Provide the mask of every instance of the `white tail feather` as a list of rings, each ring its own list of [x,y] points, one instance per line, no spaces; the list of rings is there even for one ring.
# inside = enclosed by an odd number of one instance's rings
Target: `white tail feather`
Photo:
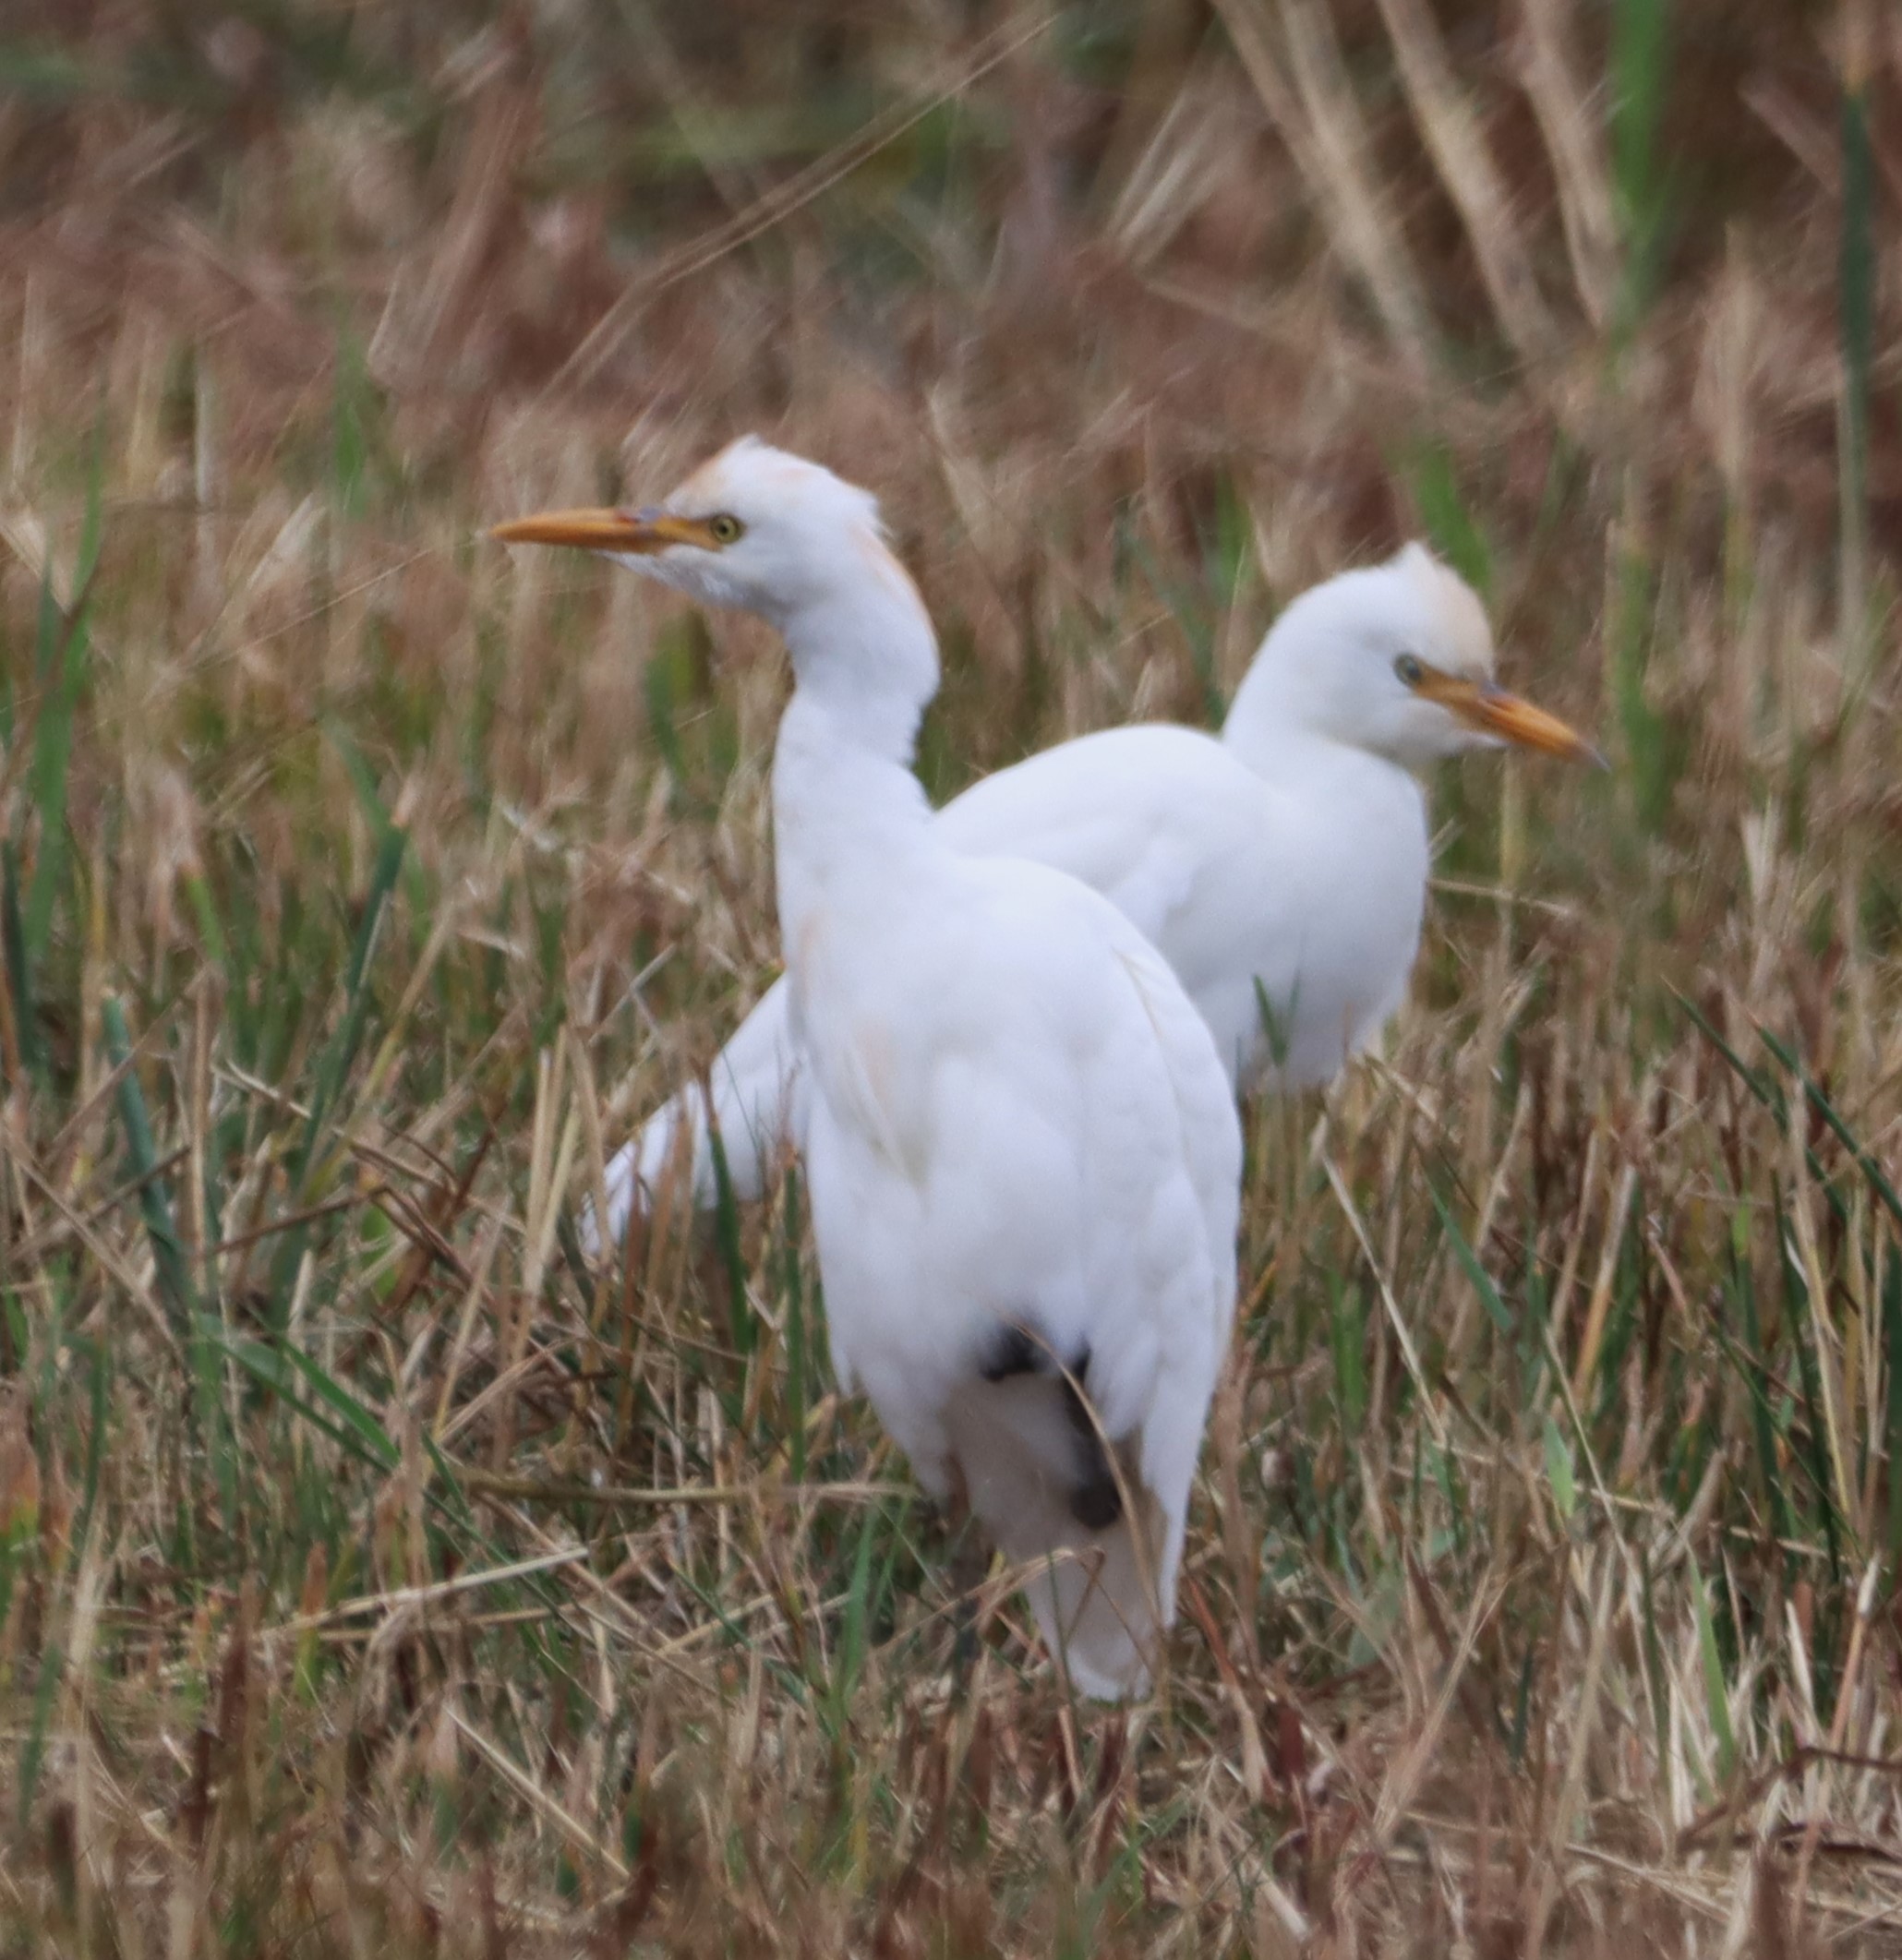
[[[1124,1496],[1124,1514],[1107,1530],[1091,1531],[1071,1510],[1079,1472],[1079,1437],[1062,1381],[1052,1377],[1025,1375],[995,1383],[975,1383],[955,1395],[945,1412],[947,1438],[972,1509],[1006,1557],[1019,1564],[1042,1563],[1023,1583],[1045,1641],[1065,1663],[1077,1687],[1094,1699],[1115,1700],[1147,1691],[1162,1632],[1174,1620],[1175,1573],[1184,1528],[1139,1482],[1125,1450],[1116,1452]]]

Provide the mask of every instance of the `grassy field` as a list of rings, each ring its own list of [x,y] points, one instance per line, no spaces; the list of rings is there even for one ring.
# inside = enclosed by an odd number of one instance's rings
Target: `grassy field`
[[[0,1954],[14,1955],[1206,1954],[1869,1954],[1902,1951],[1902,754],[1894,582],[1902,521],[1902,33],[1881,0],[1102,0],[1088,5],[626,0],[241,0],[233,7],[10,0],[0,43]],[[693,616],[602,566],[488,545],[497,517],[654,489],[746,427],[817,455],[880,492],[942,630],[947,674],[921,760],[934,795],[1074,731],[1138,717],[1214,720],[1274,610],[1305,583],[1424,534],[1486,592],[1510,680],[1596,735],[1609,775],[1480,757],[1436,783],[1440,874],[1413,1005],[1330,1096],[1251,1110],[1241,1328],[1202,1464],[1179,1625],[1157,1695],[1121,1713],[1065,1701],[999,1574],[982,1581],[828,1367],[798,1176],[698,1227],[665,1206],[620,1264],[588,1270],[568,1222],[632,1121],[694,1074],[776,969],[765,778],[785,670],[763,631]]]

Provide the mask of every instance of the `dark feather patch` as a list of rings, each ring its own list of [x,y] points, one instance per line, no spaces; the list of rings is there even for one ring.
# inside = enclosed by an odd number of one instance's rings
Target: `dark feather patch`
[[[1070,1509],[1074,1519],[1087,1530],[1094,1532],[1107,1531],[1120,1520],[1123,1512],[1122,1494],[1099,1447],[1098,1453],[1103,1466],[1101,1473],[1076,1486],[1070,1495]]]
[[[1050,1355],[1023,1325],[1010,1324],[1000,1329],[991,1351],[979,1369],[983,1380],[993,1383],[1022,1375],[1048,1372],[1050,1365]]]
[[[1074,1519],[1089,1532],[1104,1532],[1115,1524],[1123,1514],[1122,1495],[1101,1433],[1086,1396],[1090,1351],[1086,1343],[1060,1377],[1065,1407],[1077,1445],[1077,1480],[1071,1489],[1068,1505]],[[1052,1352],[1022,1324],[1013,1323],[1002,1327],[979,1369],[982,1379],[993,1384],[1027,1375],[1044,1376],[1057,1373]]]
[[[1090,1353],[1086,1344],[1069,1369],[1064,1380],[1065,1408],[1079,1445],[1079,1481],[1071,1493],[1070,1507],[1074,1519],[1088,1530],[1099,1532],[1111,1528],[1123,1515],[1122,1497],[1099,1426],[1085,1395]]]

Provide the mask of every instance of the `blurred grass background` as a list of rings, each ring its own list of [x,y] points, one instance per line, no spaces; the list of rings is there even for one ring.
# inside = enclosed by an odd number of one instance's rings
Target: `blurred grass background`
[[[1198,1954],[1884,1953],[1901,1940],[1902,852],[1895,584],[1902,526],[1902,30],[1889,6],[1703,0],[522,0],[522,5],[10,0],[0,43],[0,1951],[18,1954]],[[1029,1647],[1004,1574],[979,1584],[828,1371],[797,1173],[707,1227],[664,1209],[612,1270],[586,1270],[562,1224],[632,1120],[702,1066],[775,969],[765,770],[785,677],[764,632],[685,613],[596,565],[490,547],[485,523],[540,505],[646,496],[750,427],[875,487],[942,629],[947,677],[921,758],[934,795],[1074,731],[1143,715],[1214,721],[1274,610],[1306,583],[1424,535],[1486,593],[1510,680],[1598,735],[1607,777],[1481,758],[1437,783],[1440,882],[1414,1001],[1387,1047],[1325,1097],[1252,1112],[1242,1329],[1208,1449],[1169,1678],[1138,1711],[1069,1706]]]

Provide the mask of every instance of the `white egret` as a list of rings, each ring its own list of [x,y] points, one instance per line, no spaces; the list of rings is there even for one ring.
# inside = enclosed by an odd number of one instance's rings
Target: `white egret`
[[[1068,740],[975,783],[936,814],[936,827],[950,848],[969,855],[1022,857],[1062,869],[1107,896],[1169,961],[1209,1025],[1236,1088],[1322,1084],[1376,1037],[1402,1000],[1417,954],[1429,867],[1428,809],[1417,771],[1464,750],[1514,743],[1556,755],[1599,760],[1568,725],[1496,684],[1494,643],[1482,605],[1466,583],[1416,542],[1387,562],[1343,573],[1297,596],[1259,646],[1218,737],[1174,724],[1132,725]],[[736,1196],[756,1197],[780,1140],[802,1136],[801,1058],[789,1033],[783,979],[766,991],[710,1067],[715,1118]],[[696,1203],[712,1205],[716,1190],[702,1091],[697,1084],[679,1091],[608,1165],[609,1233],[618,1243],[632,1208],[668,1172],[682,1122],[692,1126],[692,1182]]]
[[[1046,1639],[1084,1691],[1109,1698],[1142,1688],[1170,1620],[1193,1468],[1234,1311],[1241,1142],[1230,1087],[1209,1031],[1167,965],[1114,907],[1082,883],[1043,865],[954,850],[910,767],[915,729],[938,681],[935,637],[914,585],[883,542],[874,500],[817,465],[745,439],[725,450],[654,510],[550,513],[498,527],[502,540],[585,546],[694,596],[759,613],[785,638],[797,682],[778,731],[772,777],[787,1022],[804,1063],[806,1177],[836,1370],[843,1386],[861,1385],[931,1491],[962,1496],[1009,1557],[1041,1563],[1026,1584]]]

